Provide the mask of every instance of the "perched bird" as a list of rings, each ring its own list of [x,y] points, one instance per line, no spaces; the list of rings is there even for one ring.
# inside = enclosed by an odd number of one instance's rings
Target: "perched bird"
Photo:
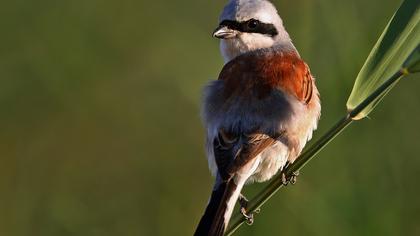
[[[212,36],[221,39],[221,50],[225,63],[217,81],[213,81],[205,88],[202,114],[207,134],[207,155],[210,169],[216,178],[209,202],[194,235],[207,235],[216,236],[224,234],[237,199],[243,200],[241,190],[245,183],[260,182],[268,180],[286,165],[293,162],[299,155],[307,141],[312,137],[312,132],[316,129],[321,109],[318,91],[308,66],[301,58],[285,29],[274,5],[266,0],[229,0],[220,17],[219,25]],[[250,217],[243,205],[241,211],[245,216]]]

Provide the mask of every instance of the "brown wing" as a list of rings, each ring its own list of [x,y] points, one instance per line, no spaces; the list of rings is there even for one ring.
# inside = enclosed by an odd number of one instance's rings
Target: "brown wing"
[[[264,73],[266,78],[270,81],[272,85],[289,93],[294,95],[297,99],[307,104],[309,103],[312,98],[313,88],[313,80],[309,68],[305,62],[297,56],[292,54],[288,54],[280,56],[274,57],[266,62],[263,73]]]
[[[214,149],[215,159],[218,167],[219,173],[223,180],[227,180],[239,169],[247,164],[251,161],[266,148],[271,145],[275,143],[276,140],[267,135],[258,133],[252,134],[243,134],[237,135],[220,130],[218,137],[214,141],[213,147]]]
[[[247,54],[240,56],[226,64],[218,78],[225,81],[225,96],[230,96],[239,95],[246,96],[253,93],[260,98],[268,96],[273,89],[279,89],[294,96],[300,101],[308,104],[311,100],[313,96],[313,80],[308,65],[295,53],[277,53],[270,53],[258,55],[251,54]]]

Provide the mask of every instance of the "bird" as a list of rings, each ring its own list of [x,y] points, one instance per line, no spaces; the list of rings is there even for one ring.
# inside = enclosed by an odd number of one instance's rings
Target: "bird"
[[[252,214],[246,211],[246,198],[240,193],[245,184],[267,181],[297,159],[306,143],[310,140],[320,118],[321,108],[319,93],[309,67],[301,57],[286,30],[275,6],[269,0],[229,0],[221,13],[218,26],[212,35],[220,40],[220,50],[225,63],[217,79],[209,83],[204,89],[201,115],[206,133],[206,152],[210,171],[216,178],[208,204],[194,234],[200,236],[219,236],[225,233],[235,205],[239,200],[242,215],[252,220]]]

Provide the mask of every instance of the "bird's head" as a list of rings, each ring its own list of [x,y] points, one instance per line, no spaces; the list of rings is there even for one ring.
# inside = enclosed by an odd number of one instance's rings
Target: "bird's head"
[[[247,52],[263,48],[268,48],[277,45],[294,48],[290,38],[283,25],[283,23],[274,5],[270,2],[266,0],[230,0],[224,9],[220,17],[219,25],[215,30],[213,34],[214,37],[221,39],[221,51],[226,63],[227,62],[239,55]]]

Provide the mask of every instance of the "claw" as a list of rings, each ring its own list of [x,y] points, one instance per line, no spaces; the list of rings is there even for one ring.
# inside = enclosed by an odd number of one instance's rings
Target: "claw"
[[[246,221],[246,222],[248,225],[252,225],[254,221],[254,215],[251,213],[247,213],[245,208],[241,207],[240,210],[241,214],[245,217]]]
[[[291,176],[289,177],[291,178],[287,178],[284,172],[281,173],[281,180],[283,185],[286,186],[290,183],[293,185],[296,184],[297,180],[297,176],[299,176],[299,171],[295,171],[297,172],[293,172]]]
[[[290,183],[294,185],[295,183],[296,185],[297,180],[297,176],[299,176],[299,171],[295,171],[297,172],[293,172],[291,178],[290,179]]]
[[[244,195],[240,194],[238,199],[240,206],[240,212],[244,217],[246,219],[246,223],[249,225],[252,225],[254,221],[254,214],[252,213],[248,213],[247,211],[248,201]],[[260,212],[260,209],[258,209],[253,212],[258,213]]]
[[[281,175],[281,180],[283,185],[286,186],[287,186],[289,182],[284,172],[282,172]]]

